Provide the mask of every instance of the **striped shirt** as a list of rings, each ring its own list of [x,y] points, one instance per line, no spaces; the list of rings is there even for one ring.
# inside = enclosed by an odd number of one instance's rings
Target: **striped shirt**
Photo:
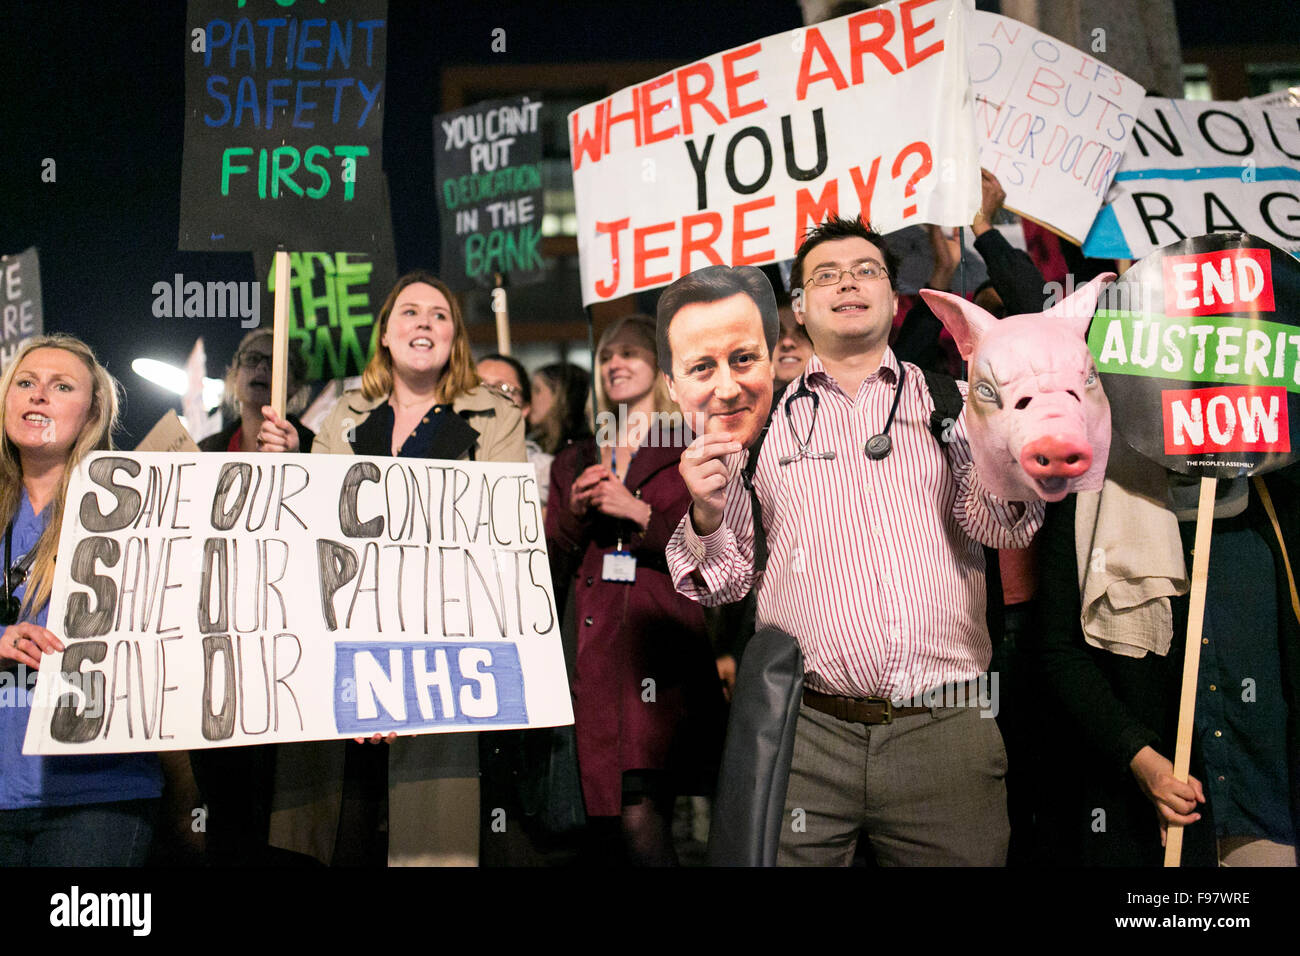
[[[927,427],[934,406],[920,369],[909,362],[896,417],[890,430],[894,450],[879,462],[863,453],[867,439],[883,430],[898,384],[898,361],[888,348],[879,369],[862,383],[855,398],[842,391],[815,354],[806,367],[807,387],[821,399],[814,424],[813,401],[804,394],[785,412],[800,384],[792,382],[775,411],[754,475],[770,552],[764,574],[754,581],[752,506],[740,476],[745,452],[730,456],[723,525],[706,537],[697,536],[687,512],[666,550],[670,573],[679,592],[709,607],[736,601],[757,586],[757,629],[774,626],[797,638],[804,656],[807,687],[849,697],[878,696],[900,701],[945,683],[972,679],[988,667],[991,646],[985,618],[984,546],[1023,549],[1043,522],[1043,503],[1008,504],[986,492],[972,466],[963,411],[943,447]],[[809,453],[836,452],[832,460],[803,457],[782,466],[778,460],[798,453],[803,438]]]

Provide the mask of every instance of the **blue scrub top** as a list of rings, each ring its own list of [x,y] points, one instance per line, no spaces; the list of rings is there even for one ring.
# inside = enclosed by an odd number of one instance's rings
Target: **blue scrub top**
[[[37,675],[22,667],[0,673],[0,810],[75,805],[159,797],[162,786],[160,763],[156,754],[61,756],[25,756],[21,753],[29,717],[28,689],[34,687]],[[15,564],[36,545],[48,519],[49,507],[39,517],[34,512],[24,488],[13,531],[12,558]],[[48,609],[47,605],[23,619],[45,627]],[[22,600],[26,582],[15,589],[15,596]]]

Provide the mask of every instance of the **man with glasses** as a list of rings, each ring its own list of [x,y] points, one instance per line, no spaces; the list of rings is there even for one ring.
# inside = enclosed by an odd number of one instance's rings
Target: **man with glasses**
[[[729,433],[701,435],[683,457],[681,470],[694,502],[666,550],[677,590],[709,606],[736,601],[757,588],[757,629],[778,628],[798,640],[806,666],[778,861],[782,865],[849,865],[862,831],[881,865],[1002,865],[1008,848],[1004,748],[990,710],[955,704],[981,701],[972,683],[988,666],[991,648],[985,617],[984,559],[980,546],[1024,548],[1042,521],[1042,504],[998,501],[986,492],[972,465],[963,415],[949,425],[941,443],[928,427],[935,404],[920,368],[898,361],[887,344],[896,308],[897,265],[882,237],[860,221],[831,218],[811,232],[796,256],[790,278],[795,314],[815,345],[804,374],[787,388],[774,412],[753,473],[769,554],[763,574],[754,575],[755,539],[750,496],[743,486],[741,444]]]

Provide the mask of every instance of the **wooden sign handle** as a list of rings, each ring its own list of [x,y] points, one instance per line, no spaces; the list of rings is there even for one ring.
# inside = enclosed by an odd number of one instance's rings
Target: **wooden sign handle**
[[[502,282],[502,277],[499,273],[495,275],[497,285],[491,292],[492,308],[495,316],[498,345],[497,353],[508,356],[511,354],[507,296],[506,290]]]
[[[271,405],[277,415],[283,417],[285,413],[287,386],[287,363],[289,312],[289,294],[291,282],[289,254],[281,248],[274,255],[274,274],[276,278],[274,299]]]
[[[1204,476],[1201,480],[1193,554],[1193,565],[1189,604],[1189,612],[1173,771],[1175,778],[1182,782],[1187,782],[1189,772],[1206,595],[1217,479]],[[1167,828],[1164,865],[1168,867],[1180,867],[1183,836],[1183,826],[1171,823]]]

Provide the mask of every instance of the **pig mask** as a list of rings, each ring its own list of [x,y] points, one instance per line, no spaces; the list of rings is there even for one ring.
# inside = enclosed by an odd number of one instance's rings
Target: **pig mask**
[[[1116,278],[1112,272],[1095,278],[1045,312],[998,319],[964,297],[924,289],[921,294],[951,334],[970,369],[966,414],[972,459],[986,489],[1000,499],[1059,501],[1071,492],[1101,490],[1112,436],[1109,406],[1085,338],[1102,286]]]

